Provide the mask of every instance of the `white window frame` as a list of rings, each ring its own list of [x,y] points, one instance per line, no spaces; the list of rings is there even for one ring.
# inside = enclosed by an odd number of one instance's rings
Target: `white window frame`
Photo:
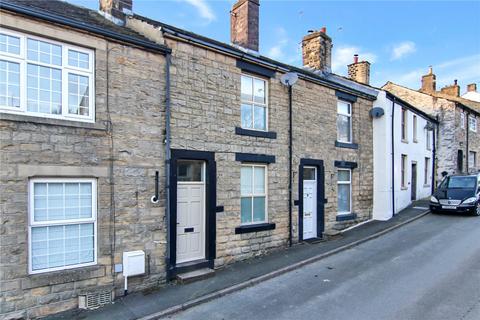
[[[465,114],[462,110],[462,112],[460,112],[460,123],[461,129],[465,129]]]
[[[339,191],[338,185],[342,184],[343,185],[349,185],[350,189],[349,196],[350,194],[349,204],[350,210],[347,212],[343,212],[337,211],[337,215],[341,216],[342,215],[347,215],[352,213],[352,204],[353,206],[352,199],[352,169],[343,168],[339,168],[338,170],[337,168],[337,210],[338,208]],[[338,173],[341,171],[348,171],[349,173],[350,180],[348,181],[339,181],[338,178]]]
[[[473,132],[477,132],[477,120],[475,116],[474,115],[470,115],[469,118],[469,130]]]
[[[242,129],[263,132],[268,132],[269,128],[269,83],[268,79],[258,77],[248,73],[241,73],[241,80],[243,76],[244,77],[252,78],[252,86],[254,79],[259,80],[265,82],[265,104],[259,103],[252,101],[246,101],[241,98],[241,87],[240,89],[240,98],[241,102],[240,109],[242,104],[244,104],[252,106],[252,124],[252,128],[243,127],[243,123],[242,119],[241,110],[240,111],[240,125]],[[254,108],[253,108],[256,105],[263,107],[265,107],[265,130],[257,129],[253,128],[253,125],[255,123]],[[239,85],[241,86],[241,81]],[[253,95],[252,98],[253,100]]]
[[[29,182],[28,231],[28,262],[29,274],[37,274],[83,267],[95,265],[97,264],[97,253],[98,255],[97,244],[98,240],[97,235],[97,180],[93,178],[32,178]],[[93,224],[94,234],[94,261],[80,264],[36,270],[32,270],[32,228],[35,227],[62,226],[76,224]],[[34,183],[82,183],[84,182],[88,182],[92,184],[92,218],[45,221],[34,222]]]
[[[469,151],[468,159],[469,171],[474,170],[476,169],[477,165],[477,152],[473,151]],[[472,158],[473,161],[471,161],[471,156]]]
[[[429,186],[430,178],[430,159],[429,157],[425,157],[425,165],[424,176],[425,174],[424,180],[424,184],[425,186]]]
[[[251,222],[241,223],[241,225],[254,225],[268,222],[268,169],[268,165],[264,164],[249,163],[245,163],[240,166],[243,167],[247,167],[252,168],[252,193],[246,195],[242,194],[240,189],[240,199],[245,198],[261,197],[265,197],[265,212],[264,221],[253,221],[253,200],[252,203],[252,217]],[[255,182],[254,169],[256,167],[260,167],[264,168],[264,180],[265,186],[264,185],[265,194],[258,194],[254,193],[254,180]]]
[[[426,130],[426,148],[427,150],[431,150],[431,134],[429,130],[428,129],[424,129]]]
[[[416,143],[418,142],[417,135],[418,118],[417,115],[414,114],[413,117],[413,142]]]
[[[353,143],[353,104],[350,102],[343,100],[339,99],[338,101],[337,99],[337,119],[339,115],[346,116],[349,118],[349,139],[350,140],[346,141],[340,139],[338,133],[338,125],[337,128],[337,140],[338,142],[349,143]],[[338,104],[341,103],[348,104],[350,112],[349,113],[341,112],[339,111]]]
[[[407,189],[408,182],[407,180],[407,176],[408,156],[405,154],[401,154],[401,164],[400,162],[401,170],[401,180],[400,178],[401,184],[401,188],[403,189]]]
[[[401,110],[401,141],[407,143],[408,143],[408,109],[404,107],[402,107]]]
[[[24,33],[14,31],[1,27],[0,33],[20,38],[20,54],[15,54],[0,52],[0,60],[16,63],[20,65],[20,107],[0,106],[0,112],[46,118],[95,123],[95,69],[94,65],[95,61],[95,54],[93,50],[72,45],[53,40]],[[38,112],[33,112],[27,111],[27,64],[31,64],[61,70],[62,76],[62,113],[58,115]],[[88,77],[89,81],[89,116],[76,115],[68,113],[68,73]],[[35,61],[27,60],[27,39],[40,41],[55,45],[61,46],[62,50],[62,65],[58,66]],[[68,50],[72,50],[87,54],[89,57],[89,69],[74,67],[68,65]]]

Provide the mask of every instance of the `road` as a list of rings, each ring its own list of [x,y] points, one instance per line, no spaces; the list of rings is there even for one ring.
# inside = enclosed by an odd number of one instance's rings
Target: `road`
[[[480,320],[480,218],[464,216],[430,215],[374,240],[257,285],[170,316],[173,319],[226,319],[284,319],[381,320],[395,319],[436,320],[447,319]]]

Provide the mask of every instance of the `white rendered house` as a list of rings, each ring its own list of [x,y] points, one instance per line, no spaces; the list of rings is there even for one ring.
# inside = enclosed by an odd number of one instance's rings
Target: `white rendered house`
[[[432,182],[435,165],[435,134],[438,121],[390,93],[380,90],[371,113],[373,118],[374,181],[374,201],[372,218],[376,220],[388,220],[396,213],[407,207],[414,200],[422,199],[431,195],[432,189]]]

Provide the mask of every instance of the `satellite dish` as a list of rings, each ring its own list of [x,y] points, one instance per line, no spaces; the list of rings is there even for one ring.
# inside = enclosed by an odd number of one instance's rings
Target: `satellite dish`
[[[297,82],[298,78],[298,74],[294,72],[290,72],[281,76],[281,83],[287,86],[292,86]]]

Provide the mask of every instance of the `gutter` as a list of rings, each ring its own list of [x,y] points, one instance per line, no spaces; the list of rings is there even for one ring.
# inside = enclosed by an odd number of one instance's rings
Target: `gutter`
[[[116,40],[128,43],[145,48],[146,49],[166,54],[171,53],[171,49],[165,46],[157,44],[131,36],[122,34],[98,27],[72,19],[63,17],[44,11],[32,8],[21,6],[14,4],[0,1],[0,9],[2,9],[16,13],[25,15],[50,22],[64,25],[110,38]]]
[[[321,79],[319,76],[315,77],[314,74],[303,69],[291,66],[282,66],[276,65],[255,57],[250,54],[243,52],[240,50],[236,50],[212,43],[183,34],[164,26],[160,26],[165,35],[175,40],[181,41],[217,51],[245,61],[263,66],[276,71],[286,73],[294,71],[298,73],[300,78],[328,87],[335,90],[340,90],[365,99],[373,101],[377,99],[375,96],[364,93],[336,83]]]

